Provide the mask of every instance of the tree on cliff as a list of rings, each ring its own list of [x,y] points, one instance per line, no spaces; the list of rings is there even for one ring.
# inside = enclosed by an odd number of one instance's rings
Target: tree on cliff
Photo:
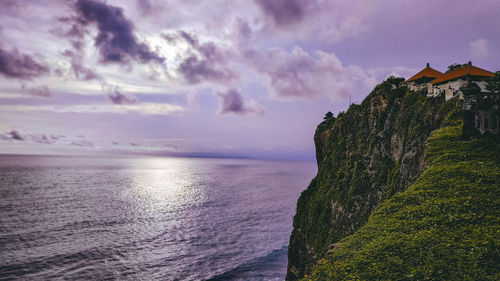
[[[492,92],[500,93],[500,71],[497,71],[494,76],[488,79],[486,87],[487,89],[488,90]]]
[[[398,88],[405,80],[405,78],[399,77],[397,77],[393,75],[389,76],[391,77],[388,77],[386,81],[393,85],[397,86]]]
[[[445,72],[447,73],[456,69],[458,69],[468,65],[469,64],[461,64],[455,63],[453,64],[448,66],[448,70]]]

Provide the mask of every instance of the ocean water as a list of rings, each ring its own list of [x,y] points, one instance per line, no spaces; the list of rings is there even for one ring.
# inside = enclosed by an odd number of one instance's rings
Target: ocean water
[[[313,177],[316,169],[313,162],[148,157],[120,157],[16,156],[0,155],[0,280],[131,280],[283,280],[286,272],[288,240],[292,229],[292,221],[298,196]]]

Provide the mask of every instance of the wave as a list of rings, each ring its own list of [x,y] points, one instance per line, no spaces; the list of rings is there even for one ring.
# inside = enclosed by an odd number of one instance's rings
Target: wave
[[[265,255],[252,259],[220,274],[205,280],[206,281],[247,280],[284,280],[286,272],[287,256],[288,245],[273,250]],[[269,270],[274,269],[276,270]]]

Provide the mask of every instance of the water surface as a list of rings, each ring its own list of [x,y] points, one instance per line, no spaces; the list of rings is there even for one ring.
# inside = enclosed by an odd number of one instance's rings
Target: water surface
[[[36,279],[100,280],[105,279],[140,280],[283,280],[286,272],[287,248],[297,198],[315,173],[315,164],[311,162],[147,157],[104,157],[16,156],[0,155],[0,280],[15,278]]]

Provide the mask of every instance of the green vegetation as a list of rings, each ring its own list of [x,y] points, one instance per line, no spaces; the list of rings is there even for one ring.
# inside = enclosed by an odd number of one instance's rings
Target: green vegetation
[[[452,119],[462,116],[461,105],[453,101],[445,102],[441,100],[429,98],[422,94],[408,91],[406,87],[396,87],[402,80],[391,76],[388,80],[378,85],[360,105],[353,105],[345,112],[339,113],[336,118],[327,118],[316,128],[315,139],[318,168],[318,174],[299,198],[289,247],[287,280],[296,280],[311,272],[313,266],[326,255],[331,245],[352,234],[365,225],[373,211],[382,203],[408,188],[425,170],[424,155],[425,143],[431,132],[441,127],[445,119]]]
[[[455,63],[453,64],[448,66],[448,70],[445,72],[447,73],[453,70],[458,69],[464,67],[468,65],[468,63],[466,64],[461,64]]]
[[[406,79],[402,77],[397,77],[393,75],[389,76],[391,77],[388,77],[386,81],[389,83],[399,87]]]
[[[500,93],[500,71],[495,72],[495,76],[491,77],[488,79],[486,87],[487,89],[488,90],[492,92]]]
[[[307,280],[500,280],[500,230],[500,141],[486,138],[466,141],[461,138],[461,119],[449,115],[447,127],[434,131],[428,140],[425,161],[429,168],[405,191],[395,195],[380,204],[370,217],[367,223],[358,231],[340,241],[325,259],[321,260]]]

